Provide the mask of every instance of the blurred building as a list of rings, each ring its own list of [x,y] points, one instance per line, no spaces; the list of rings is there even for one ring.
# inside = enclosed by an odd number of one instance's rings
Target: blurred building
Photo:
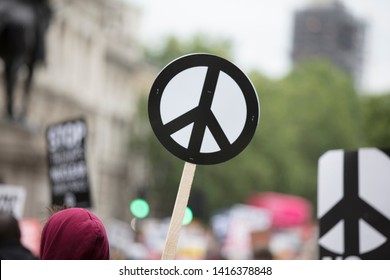
[[[27,194],[24,216],[43,219],[51,202],[49,181],[47,171],[47,152],[45,132],[48,125],[82,117],[86,120],[88,129],[87,144],[87,160],[93,208],[103,219],[110,217],[122,218],[129,213],[128,207],[131,193],[139,175],[129,153],[129,143],[133,118],[137,107],[137,100],[140,92],[149,85],[143,80],[145,76],[142,72],[146,69],[142,63],[140,49],[137,43],[138,11],[123,0],[87,0],[81,1],[51,0],[55,15],[48,32],[46,65],[37,69],[30,100],[26,124],[22,125],[0,120],[0,183],[8,185],[18,185],[26,188]],[[1,77],[0,82],[0,101],[1,109],[0,114],[4,116],[4,92]],[[23,84],[18,84],[17,95],[21,96]],[[20,80],[24,80],[22,72]]]
[[[330,0],[317,0],[304,9],[297,11],[295,15],[294,25],[292,59],[294,63],[304,59],[315,58],[323,58],[327,59],[343,70],[350,74],[357,84],[361,81],[363,58],[364,37],[365,25],[348,12],[341,2]]]

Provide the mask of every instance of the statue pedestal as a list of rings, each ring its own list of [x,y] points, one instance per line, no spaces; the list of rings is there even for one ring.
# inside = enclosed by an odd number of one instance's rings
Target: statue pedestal
[[[49,200],[49,186],[47,173],[46,146],[44,132],[24,124],[19,123],[2,119],[0,122],[0,183],[7,185],[15,185],[24,187],[27,193],[24,214],[25,217],[36,217],[43,216]]]
[[[5,163],[16,165],[15,167],[22,166],[37,167],[38,164],[42,164],[45,159],[45,142],[44,133],[25,124],[10,121],[0,120],[0,164]]]

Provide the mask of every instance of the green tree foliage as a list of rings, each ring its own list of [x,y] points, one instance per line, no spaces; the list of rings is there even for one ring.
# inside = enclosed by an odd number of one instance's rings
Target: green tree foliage
[[[259,126],[253,139],[246,149],[236,157],[224,163],[208,166],[198,166],[193,185],[193,191],[203,192],[205,199],[204,210],[209,214],[221,208],[244,202],[254,192],[272,191],[298,195],[308,198],[315,206],[316,200],[318,158],[326,151],[332,149],[356,149],[362,145],[364,138],[374,145],[385,145],[389,138],[389,97],[379,98],[367,98],[361,103],[351,80],[348,76],[325,61],[310,61],[296,66],[287,76],[280,80],[270,80],[254,70],[249,76],[258,93],[261,109]],[[169,216],[172,211],[184,163],[169,153],[158,141],[152,132],[146,118],[146,100],[139,106],[143,116],[142,121],[148,129],[141,129],[144,133],[137,137],[133,148],[140,153],[148,164],[150,173],[149,180],[149,192],[154,198],[156,212],[162,216]],[[174,38],[169,38],[165,47],[158,52],[148,54],[148,58],[153,60],[155,65],[163,66],[172,60],[186,53],[197,52],[209,52],[227,58],[231,57],[231,45],[224,40],[221,44],[198,35],[191,42],[181,42]],[[376,126],[371,125],[378,118],[384,119]],[[361,116],[361,105],[367,107]],[[368,131],[369,137],[361,132]],[[362,130],[362,122],[366,127]]]
[[[263,156],[269,159],[266,161],[271,163],[274,174],[271,181],[265,184],[273,186],[279,191],[304,196],[315,202],[316,190],[317,162],[322,153],[330,149],[356,149],[361,141],[359,121],[358,99],[351,80],[347,76],[324,61],[311,61],[295,67],[289,75],[283,79],[272,83],[260,96],[262,100],[262,119],[258,141],[263,144],[263,148],[259,151],[267,153]]]
[[[362,97],[363,120],[363,124],[366,137],[365,145],[368,146],[384,148],[390,148],[390,93],[385,95],[377,96],[366,96]]]

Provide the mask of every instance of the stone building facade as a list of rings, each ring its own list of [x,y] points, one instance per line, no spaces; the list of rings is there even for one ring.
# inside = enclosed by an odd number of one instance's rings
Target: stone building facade
[[[48,32],[46,65],[37,69],[33,84],[26,123],[22,125],[8,122],[4,120],[0,120],[0,183],[8,185],[18,185],[26,188],[27,194],[24,216],[43,220],[51,201],[48,173],[47,152],[45,132],[49,125],[73,119],[84,118],[88,126],[87,147],[87,158],[93,210],[105,220],[111,217],[125,219],[129,212],[128,207],[132,194],[138,183],[137,174],[134,170],[135,166],[129,151],[132,121],[137,108],[137,100],[140,93],[145,92],[150,82],[144,75],[146,67],[142,61],[140,48],[137,44],[137,27],[139,16],[138,11],[123,0],[85,0],[81,1],[53,0],[54,17]],[[3,85],[1,85],[0,114],[4,115],[4,102]],[[20,97],[22,85],[18,84],[18,93]],[[19,78],[23,81],[23,72]]]

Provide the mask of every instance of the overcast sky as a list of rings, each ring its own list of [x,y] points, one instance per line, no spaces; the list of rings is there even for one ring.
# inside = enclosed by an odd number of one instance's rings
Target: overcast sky
[[[294,12],[312,2],[320,2],[325,0],[174,0],[126,0],[140,9],[141,20],[139,32],[140,38],[144,44],[157,45],[168,35],[175,35],[186,39],[199,32],[218,37],[228,38],[233,42],[235,58],[234,63],[245,71],[255,68],[272,78],[280,78],[290,70],[290,58]],[[367,28],[365,51],[365,60],[362,85],[363,90],[375,92],[390,91],[390,0],[345,0],[342,1],[352,14],[366,22]]]

